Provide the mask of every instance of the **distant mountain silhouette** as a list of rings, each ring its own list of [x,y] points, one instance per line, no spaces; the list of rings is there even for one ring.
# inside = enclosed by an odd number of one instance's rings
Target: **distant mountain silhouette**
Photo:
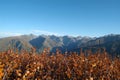
[[[96,38],[86,37],[77,36],[79,37],[66,36],[62,36],[48,35],[42,35],[38,36],[31,34],[29,35],[24,35],[12,37],[2,38],[0,40],[0,51],[4,51],[10,48],[16,48],[20,50],[24,49],[26,50],[30,50],[31,47],[35,47],[38,52],[44,51],[42,50],[45,48],[50,48],[51,52],[55,52],[57,48],[58,49],[62,51],[62,52],[69,51],[78,51],[81,49],[79,48],[88,49],[90,48],[95,49],[102,48],[106,48],[106,51],[110,53],[111,54],[120,54],[120,35],[109,35],[101,37]]]

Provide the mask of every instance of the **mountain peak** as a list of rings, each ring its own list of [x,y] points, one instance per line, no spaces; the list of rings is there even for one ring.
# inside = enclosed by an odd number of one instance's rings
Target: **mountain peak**
[[[53,50],[53,53],[56,49],[60,49],[62,51],[66,51],[66,49],[69,51],[79,48],[94,47],[103,47],[107,48],[108,51],[112,50],[110,51],[114,52],[117,51],[117,53],[120,52],[120,48],[119,50],[120,44],[120,35],[110,35],[96,38],[86,37],[87,36],[83,37],[79,36],[75,37],[66,35],[64,36],[48,35],[41,35],[37,36],[33,34],[28,34],[30,35],[24,35],[11,37],[3,38],[0,39],[0,51],[2,50],[6,50],[8,45],[11,45],[9,46],[14,47],[15,44],[16,46],[16,48],[23,49],[29,49],[27,48],[31,49],[29,48],[34,47],[38,50],[37,51],[41,52],[44,48],[48,48],[49,47],[52,52]]]

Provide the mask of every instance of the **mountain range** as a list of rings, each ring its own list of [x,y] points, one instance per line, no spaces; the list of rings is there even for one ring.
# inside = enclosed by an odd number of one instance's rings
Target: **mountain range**
[[[75,37],[71,36],[63,36],[47,35],[42,35],[38,36],[31,34],[30,35],[26,35],[16,36],[10,37],[0,38],[0,51],[5,51],[10,48],[13,48],[11,49],[17,48],[19,50],[26,49],[24,50],[29,50],[33,47],[35,47],[37,51],[38,52],[42,52],[44,48],[50,48],[51,53],[52,52],[55,52],[57,48],[58,49],[62,51],[62,52],[69,51],[79,51],[80,49],[81,48],[86,49],[93,48],[91,49],[105,48],[107,52],[109,52],[111,54],[118,54],[116,55],[120,54],[120,35],[116,35],[112,34],[100,37],[93,37],[95,38],[91,37],[83,37],[79,36]]]

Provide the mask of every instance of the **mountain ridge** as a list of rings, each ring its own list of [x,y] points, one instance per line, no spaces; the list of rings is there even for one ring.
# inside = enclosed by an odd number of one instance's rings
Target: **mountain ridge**
[[[20,50],[25,49],[25,50],[29,50],[33,47],[35,47],[38,52],[42,52],[44,48],[50,48],[51,53],[56,51],[56,49],[60,49],[62,52],[69,51],[77,51],[77,49],[84,48],[95,47],[99,48],[101,47],[105,47],[106,49],[109,53],[113,53],[120,54],[120,48],[119,50],[120,44],[120,35],[118,34],[116,35],[112,34],[99,37],[88,37],[76,36],[78,37],[70,36],[63,36],[47,35],[41,35],[37,36],[33,34],[28,35],[14,36],[12,37],[0,38],[0,51],[4,51],[8,49],[9,47],[12,48],[16,48]]]

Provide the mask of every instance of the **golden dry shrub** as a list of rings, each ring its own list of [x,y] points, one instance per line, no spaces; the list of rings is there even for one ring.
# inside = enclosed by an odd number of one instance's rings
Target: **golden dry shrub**
[[[0,61],[0,80],[3,78],[4,74],[4,63],[3,65]]]
[[[102,52],[98,51],[96,54],[92,54],[91,50],[84,52],[79,52],[82,54],[76,54],[75,52],[71,53],[73,52],[68,53],[68,52],[64,54],[62,53],[58,50],[57,51],[55,54],[50,54],[50,51],[46,51],[50,49],[44,49],[46,50],[42,53],[38,54],[34,51],[36,50],[34,49],[30,52],[29,52],[22,50],[19,55],[18,52],[15,52],[11,50],[4,52],[0,52],[0,80],[4,79],[5,80],[44,80],[120,80],[120,58],[111,58],[106,52]],[[87,54],[85,53],[87,52]]]

